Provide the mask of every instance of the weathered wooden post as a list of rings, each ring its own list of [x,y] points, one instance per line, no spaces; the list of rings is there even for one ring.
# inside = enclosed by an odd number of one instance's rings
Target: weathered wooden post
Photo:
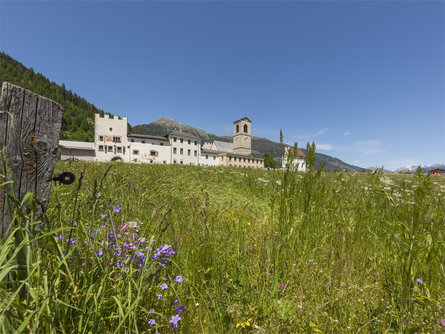
[[[15,181],[13,190],[10,184],[0,187],[0,237],[7,233],[11,220],[11,213],[7,206],[6,190],[13,191],[20,202],[27,192],[35,193],[37,206],[36,219],[39,219],[48,206],[49,196],[53,171],[55,164],[63,109],[58,103],[10,83],[3,82],[0,103],[0,149],[8,161],[12,175],[0,165],[0,184],[12,179],[12,177]]]

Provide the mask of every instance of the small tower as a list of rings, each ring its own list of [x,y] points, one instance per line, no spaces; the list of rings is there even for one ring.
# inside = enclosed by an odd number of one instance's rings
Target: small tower
[[[251,121],[246,117],[241,119],[234,122],[233,146],[233,150],[235,154],[251,155]]]

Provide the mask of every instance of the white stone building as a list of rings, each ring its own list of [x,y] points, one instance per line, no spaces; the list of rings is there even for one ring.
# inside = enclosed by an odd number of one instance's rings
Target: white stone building
[[[305,172],[306,170],[306,155],[302,150],[298,149],[297,150],[297,151],[289,145],[286,145],[285,148],[282,161],[282,168],[284,169],[290,167],[298,171],[300,171]]]
[[[179,131],[174,131],[165,136],[157,136],[128,133],[128,121],[126,117],[111,116],[95,114],[95,126],[94,143],[60,141],[61,159],[74,159],[105,162],[114,161],[141,163],[174,164],[213,166],[264,168],[264,159],[256,158],[251,154],[251,134],[250,121],[247,117],[234,122],[234,132],[233,143],[215,141],[201,145],[200,139],[195,135]]]

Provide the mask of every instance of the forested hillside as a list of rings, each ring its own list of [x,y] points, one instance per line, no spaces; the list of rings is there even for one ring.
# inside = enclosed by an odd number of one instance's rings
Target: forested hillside
[[[7,81],[32,91],[38,94],[49,98],[61,104],[64,109],[62,124],[61,139],[69,140],[88,141],[93,141],[94,131],[94,114],[99,113],[103,115],[104,111],[98,108],[86,100],[70,90],[66,89],[64,84],[60,85],[50,81],[43,75],[39,73],[35,73],[32,67],[28,68],[5,53],[0,52],[0,79],[1,83]]]

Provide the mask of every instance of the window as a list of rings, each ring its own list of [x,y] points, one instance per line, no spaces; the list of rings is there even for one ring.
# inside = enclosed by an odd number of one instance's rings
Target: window
[[[122,147],[117,147],[117,153],[122,153]]]
[[[110,126],[109,131],[112,132],[113,130],[112,126],[111,128]]]
[[[237,124],[236,127],[236,133],[239,133],[239,124]]]
[[[244,132],[247,133],[248,131],[248,127],[246,123],[244,126]]]
[[[103,139],[103,136],[99,136],[99,140],[102,141],[103,141],[104,137]]]
[[[174,158],[173,163],[176,164],[177,162],[176,158],[175,160]]]
[[[139,150],[133,150],[133,154],[135,155],[139,155]]]
[[[183,164],[183,160],[181,160],[180,162],[181,166]]]
[[[183,143],[183,138],[180,138],[180,143]]]
[[[214,155],[213,160],[216,160],[216,157]]]
[[[142,141],[143,144],[145,144],[145,141]]]
[[[191,144],[191,140],[189,138],[188,142],[189,146]]]
[[[188,156],[191,156],[191,151],[192,150],[188,149]]]
[[[173,141],[176,142],[177,140],[177,138],[175,137],[173,137]]]
[[[109,152],[113,151],[113,147],[112,146],[108,146],[108,151],[111,151]]]
[[[248,162],[250,163],[250,158],[248,158]]]
[[[196,141],[194,141],[194,145],[196,146],[198,142]]]
[[[229,157],[229,161],[231,161],[231,157]]]
[[[165,160],[164,159],[163,164],[166,164],[168,162]]]
[[[177,154],[177,148],[175,148],[177,147],[173,148],[173,153],[176,154]]]
[[[101,151],[105,150],[104,149],[104,146],[103,145],[99,145],[99,146],[98,150]]]
[[[131,139],[131,142],[134,142],[134,139]]]
[[[163,146],[163,143],[161,141],[160,146]]]
[[[181,147],[180,152],[180,154],[183,155],[183,149]]]
[[[194,150],[194,156],[197,157],[197,150]]]
[[[126,152],[126,150],[124,146],[123,148],[123,154],[127,153]]]
[[[246,162],[246,158],[244,158],[243,161]]]
[[[208,155],[206,155],[206,159],[208,159]]]
[[[113,137],[113,142],[116,143],[120,143],[121,142],[121,138],[119,137]]]
[[[154,150],[151,150],[150,152],[150,156],[156,157],[157,155],[158,157],[158,152]]]

